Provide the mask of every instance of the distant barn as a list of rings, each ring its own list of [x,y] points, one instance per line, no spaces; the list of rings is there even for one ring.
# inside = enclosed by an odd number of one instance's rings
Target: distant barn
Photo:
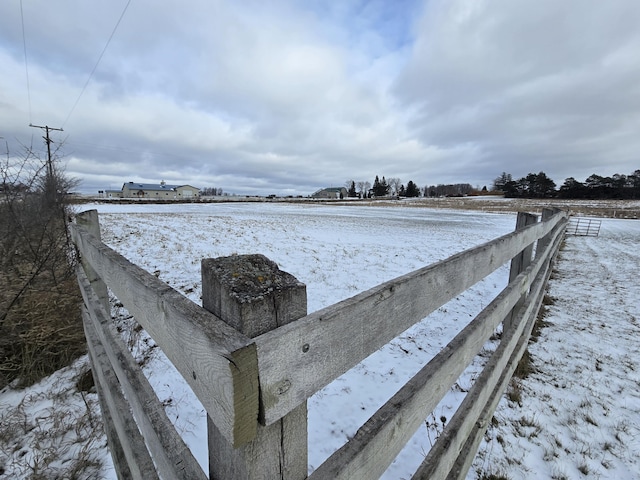
[[[168,185],[164,181],[158,184],[139,183],[131,182],[123,184],[120,197],[125,198],[167,199],[186,199],[198,197],[200,193],[199,189],[189,185]]]
[[[310,196],[313,198],[332,199],[336,199],[343,198],[347,197],[347,189],[343,187],[334,187],[328,188],[320,189]]]

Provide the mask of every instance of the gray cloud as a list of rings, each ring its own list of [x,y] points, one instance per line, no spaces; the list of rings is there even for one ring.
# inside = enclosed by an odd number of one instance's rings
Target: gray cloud
[[[630,52],[640,51],[640,39],[637,27],[640,16],[640,5],[633,2],[596,2],[585,8],[584,2],[522,1],[475,2],[458,1],[445,2],[430,2],[420,24],[411,60],[398,79],[395,90],[406,106],[417,111],[413,124],[416,134],[427,144],[454,145],[466,142],[475,145],[483,168],[511,171],[516,176],[543,170],[559,183],[569,176],[583,178],[591,173],[629,173],[639,166],[633,151],[639,146],[630,134],[640,126],[638,84],[640,68]]]
[[[23,2],[30,82],[31,112],[28,105],[19,3],[0,3],[0,135],[8,139],[12,153],[20,149],[18,141],[41,147],[40,132],[27,127],[29,122],[66,128],[55,140],[64,140],[68,173],[82,179],[84,191],[118,186],[124,181],[166,181],[219,187],[229,192],[307,194],[323,186],[343,184],[347,179],[372,181],[376,175],[412,180],[419,184],[461,182],[487,186],[503,169],[517,177],[543,170],[560,184],[568,175],[583,179],[590,174],[629,173],[640,167],[637,161],[640,93],[638,64],[640,7],[632,0],[594,3],[587,8],[577,0],[554,2],[451,0],[387,2],[237,2],[194,0],[186,2],[132,2],[77,107],[73,107],[125,4],[90,4],[76,0],[55,3],[35,1]]]

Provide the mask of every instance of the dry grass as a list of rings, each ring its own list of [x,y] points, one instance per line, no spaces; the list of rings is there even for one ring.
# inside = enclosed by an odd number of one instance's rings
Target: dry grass
[[[33,198],[26,201],[5,202],[0,209],[0,218],[3,223],[0,229],[0,249],[3,254],[0,272],[0,388],[15,382],[17,387],[27,386],[65,366],[86,351],[79,306],[81,299],[74,272],[74,261],[68,240],[63,207],[56,205],[46,208]]]
[[[25,395],[17,405],[5,406],[0,412],[0,479],[9,474],[12,478],[33,480],[56,479],[76,479],[99,478],[103,460],[99,457],[104,439],[102,420],[97,413],[97,395],[78,388],[79,384],[90,389],[93,382],[87,382],[86,362],[82,362],[74,367],[68,368],[66,374],[45,391]],[[68,377],[76,376],[76,382],[69,381]]]
[[[332,204],[338,204],[384,206],[398,206],[432,208],[455,209],[501,213],[509,213],[521,211],[540,214],[544,208],[553,207],[568,211],[570,215],[636,219],[640,218],[640,202],[632,200],[574,200],[552,199],[506,199],[499,197],[462,197],[440,198],[423,198],[408,200],[365,200],[344,202],[330,201],[325,203]]]
[[[16,388],[25,387],[69,364],[75,359],[86,352],[86,343],[80,317],[79,305],[81,299],[75,278],[66,278],[54,286],[45,281],[26,289],[19,303],[13,307],[0,327],[2,347],[0,355],[0,388],[17,380]]]

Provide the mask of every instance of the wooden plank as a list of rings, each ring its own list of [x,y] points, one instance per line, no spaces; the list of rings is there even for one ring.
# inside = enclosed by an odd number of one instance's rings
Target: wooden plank
[[[517,359],[521,358],[527,347],[529,338],[536,318],[535,311],[534,311],[527,323],[526,330],[527,334],[521,337],[509,363],[509,366],[503,371],[498,384],[491,395],[481,416],[475,424],[474,429],[467,439],[462,451],[447,478],[451,480],[461,480],[465,478],[476,454],[480,443],[493,414],[495,411],[509,380],[512,376],[518,363]],[[541,303],[544,296],[544,290],[542,290],[539,295],[538,303]],[[545,283],[546,284],[551,270],[549,269]]]
[[[81,269],[78,269],[78,278],[85,304],[88,310],[91,323],[84,327],[90,330],[90,335],[100,341],[129,404],[139,429],[143,436],[156,465],[164,478],[189,479],[204,479],[208,478],[180,436],[167,416],[153,389],[130,353],[111,321],[107,317],[99,300]]]
[[[384,472],[420,426],[486,342],[499,324],[513,307],[544,265],[544,257],[540,257],[503,290],[487,307],[361,427],[353,438],[312,473],[309,480],[328,479],[365,479],[378,478]]]
[[[94,378],[97,378],[96,387],[100,398],[106,406],[110,417],[126,460],[127,467],[132,478],[136,480],[159,479],[156,469],[147,449],[143,438],[136,426],[135,422],[120,388],[119,382],[110,366],[107,356],[99,342],[95,337],[87,309],[83,308],[83,318],[89,353],[92,362]],[[114,462],[120,463],[121,459],[114,458]]]
[[[255,338],[258,350],[260,374],[261,406],[265,413],[265,422],[269,424],[280,418],[330,382],[390,341],[402,332],[498,268],[540,237],[546,234],[567,215],[563,213],[549,222],[540,222],[453,256],[445,260],[404,275],[284,326]]]
[[[81,254],[160,347],[188,383],[224,436],[236,447],[252,440],[256,436],[258,409],[258,378],[256,350],[253,341],[235,330],[161,281],[153,275],[134,265],[81,228],[71,225],[73,239]]]
[[[543,262],[543,267],[532,284],[530,295],[517,313],[513,328],[504,332],[500,344],[494,353],[457,410],[412,478],[416,479],[445,479],[456,463],[460,461],[460,467],[456,469],[460,474],[466,474],[464,467],[467,463],[465,458],[459,458],[460,452],[464,451],[464,455],[470,457],[469,465],[475,455],[475,450],[464,448],[468,438],[473,432],[474,439],[480,427],[483,433],[495,409],[491,409],[491,398],[501,396],[527,345],[531,330],[541,304],[550,268],[549,258],[553,255],[553,250],[549,250]],[[558,246],[562,237],[558,235],[554,248]]]
[[[103,398],[102,388],[98,376],[95,372],[97,367],[93,365],[91,355],[88,355],[95,387],[97,392],[103,422],[103,426],[107,439],[107,445],[113,461],[114,467],[118,480],[131,480],[133,476],[127,462],[124,450],[118,436],[118,434],[115,428],[113,419],[109,411],[109,408],[105,398]]]
[[[377,478],[384,472],[420,426],[482,347],[505,316],[513,307],[544,265],[546,256],[542,256],[533,263],[500,293],[486,308],[363,425],[349,442],[336,452],[310,476],[309,480],[326,479],[364,479]],[[558,229],[555,234],[560,236],[562,230]],[[551,249],[547,249],[546,255],[551,255]]]

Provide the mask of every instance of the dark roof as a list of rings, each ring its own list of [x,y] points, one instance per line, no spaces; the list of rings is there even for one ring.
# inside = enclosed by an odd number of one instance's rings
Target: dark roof
[[[141,183],[129,182],[128,184],[124,184],[130,189],[148,190],[167,191],[174,191],[182,185],[155,184]]]

